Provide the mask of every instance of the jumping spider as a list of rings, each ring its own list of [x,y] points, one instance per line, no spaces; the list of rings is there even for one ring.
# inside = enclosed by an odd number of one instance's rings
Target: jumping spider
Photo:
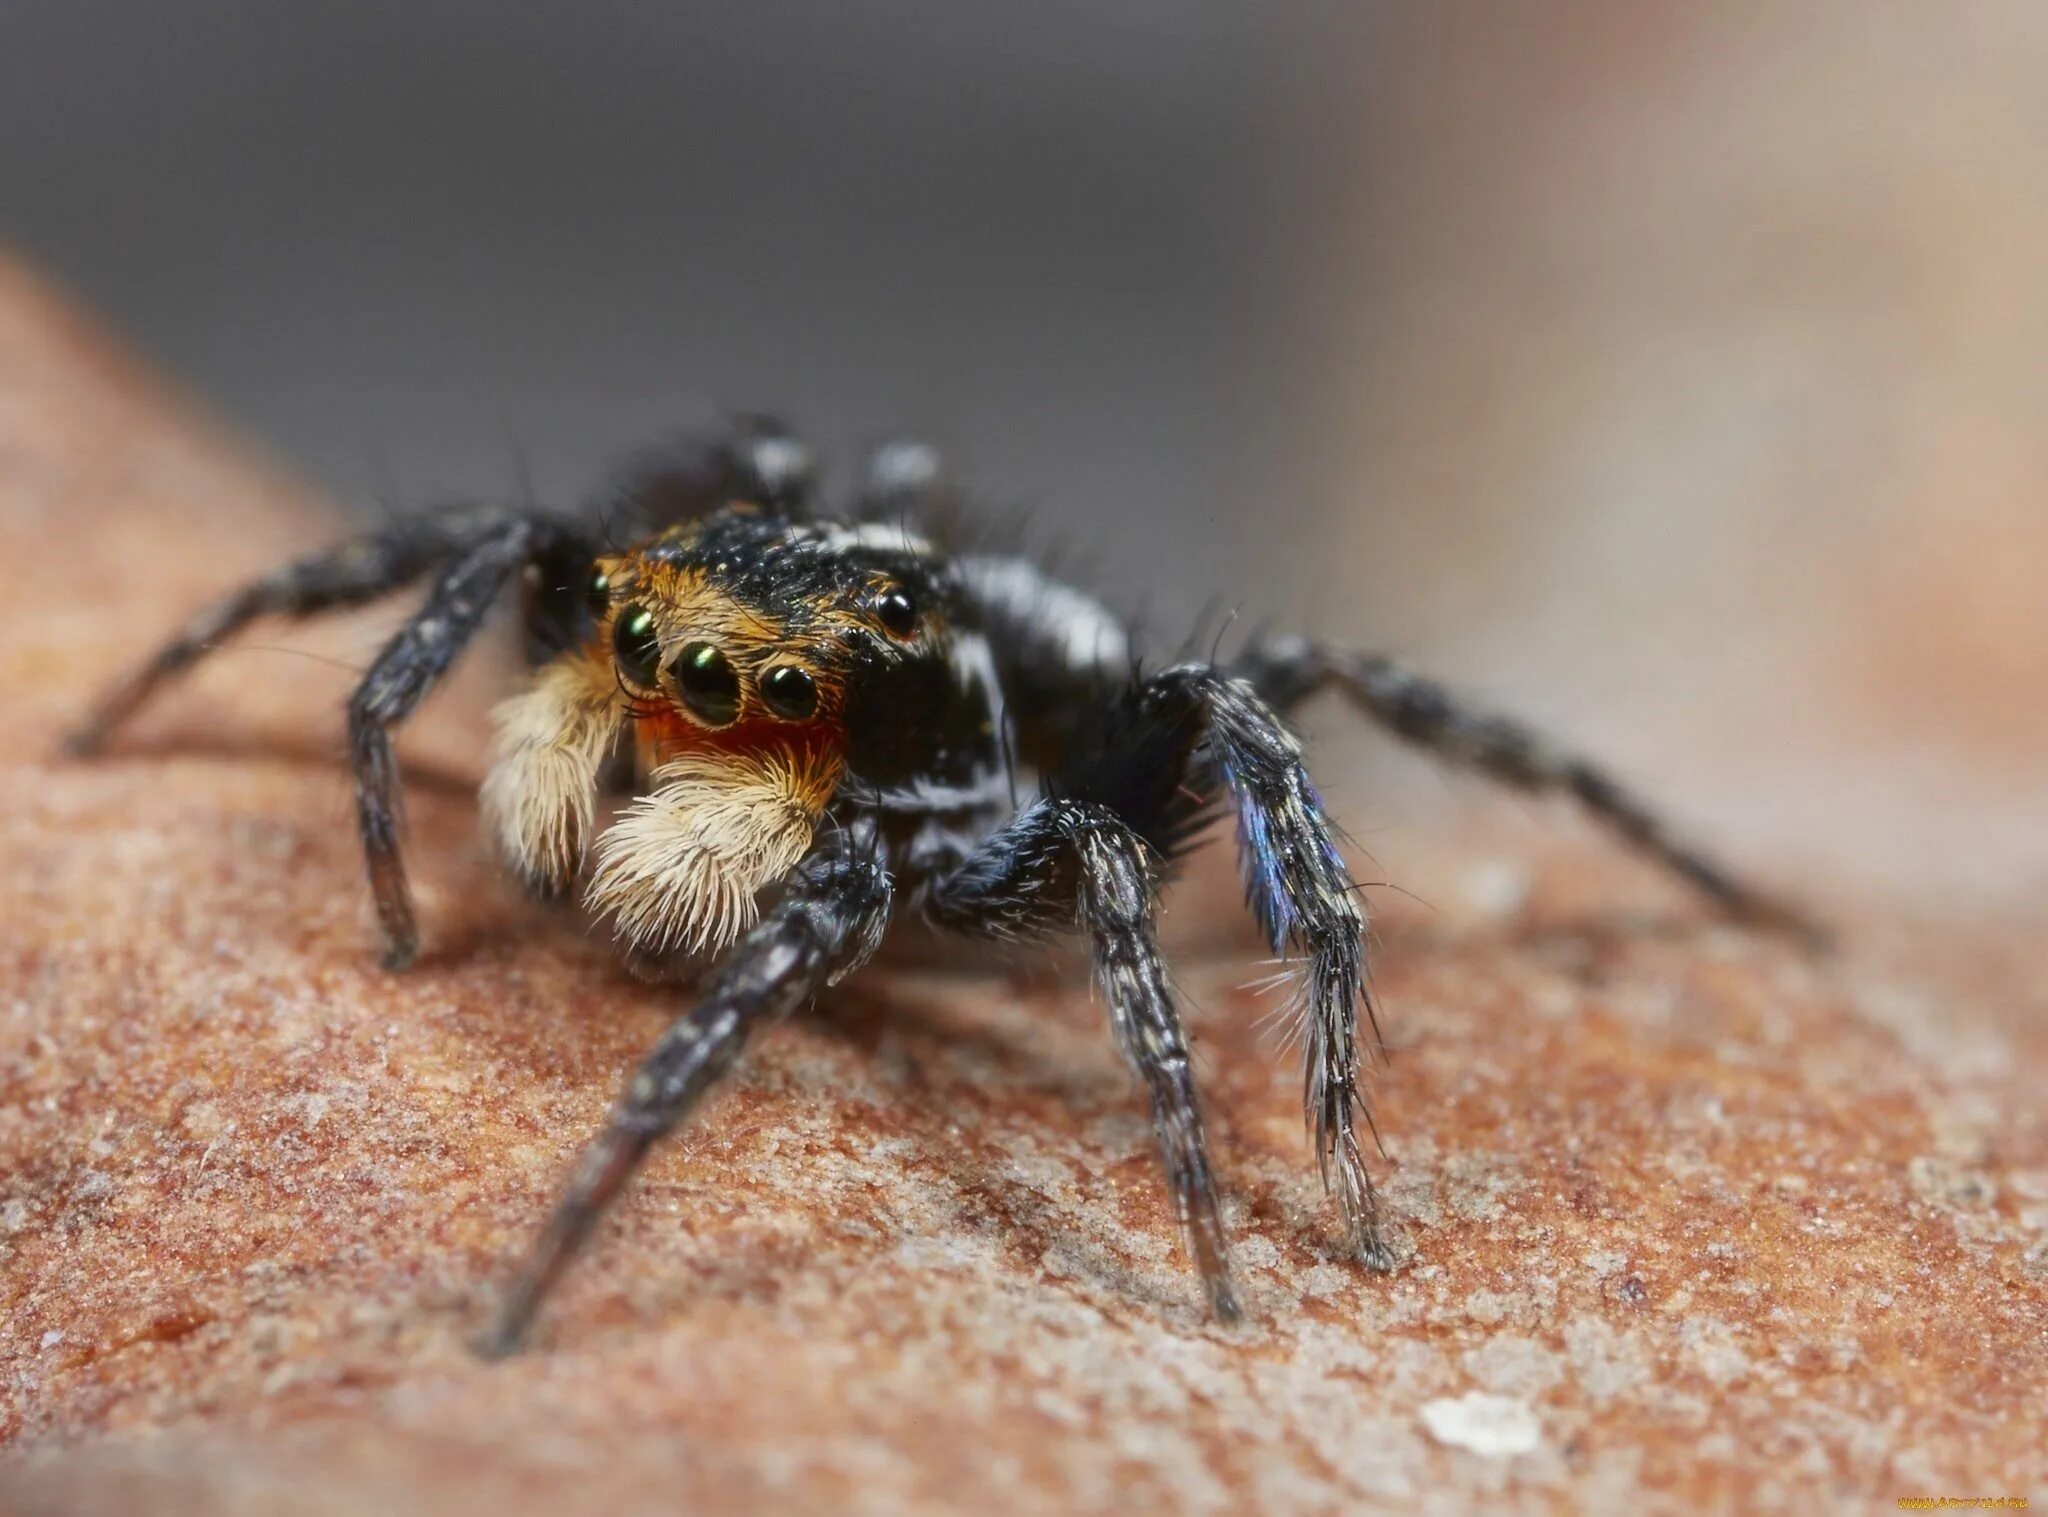
[[[729,438],[655,455],[584,521],[523,510],[462,508],[421,516],[280,569],[205,611],[100,705],[73,740],[80,753],[97,747],[160,686],[259,615],[301,617],[367,602],[430,578],[425,604],[384,647],[349,703],[349,741],[361,834],[390,967],[410,964],[419,939],[400,856],[391,734],[464,650],[505,585],[523,575],[527,687],[500,706],[482,814],[511,867],[538,892],[580,891],[639,961],[714,960],[696,998],[635,1072],[500,1307],[484,1346],[513,1350],[562,1270],[645,1155],[732,1065],[749,1035],[862,966],[899,910],[946,930],[1018,941],[1077,925],[1088,937],[1116,1040],[1146,1085],[1175,1206],[1215,1318],[1240,1316],[1181,1020],[1153,933],[1154,900],[1168,864],[1190,847],[1216,803],[1234,809],[1248,902],[1276,953],[1300,961],[1306,1114],[1325,1187],[1335,1193],[1351,1251],[1375,1269],[1393,1262],[1357,1133],[1364,960],[1360,898],[1283,714],[1326,686],[1410,743],[1524,791],[1560,791],[1736,915],[1781,921],[1784,913],[1674,836],[1660,817],[1604,772],[1510,721],[1476,712],[1395,662],[1293,638],[1263,642],[1229,661],[1140,669],[1128,628],[1099,602],[1015,556],[942,554],[917,528],[946,497],[930,451],[901,443],[878,453],[850,520],[814,515],[811,457],[778,426],[750,422]],[[599,831],[598,795],[610,789],[632,797]]]

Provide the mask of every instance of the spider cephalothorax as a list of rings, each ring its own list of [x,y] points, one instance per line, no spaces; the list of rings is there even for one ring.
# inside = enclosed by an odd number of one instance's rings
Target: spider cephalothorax
[[[584,893],[640,956],[724,949],[754,921],[758,896],[800,863],[849,771],[877,781],[901,778],[908,767],[935,766],[993,733],[992,686],[978,681],[981,667],[955,668],[949,591],[928,545],[902,527],[804,523],[742,499],[595,561],[585,583],[589,625],[528,690],[499,708],[497,752],[482,795],[487,818],[507,858],[538,888],[565,891],[583,871],[601,775],[615,755],[630,764],[640,794],[598,839]]]
[[[399,853],[391,733],[459,655],[506,584],[523,571],[530,680],[500,707],[482,808],[510,866],[537,891],[580,894],[643,965],[676,956],[713,966],[685,1011],[636,1072],[503,1305],[486,1343],[501,1352],[517,1343],[553,1281],[651,1144],[685,1116],[760,1024],[805,1002],[867,960],[892,915],[909,910],[940,929],[1016,940],[1071,926],[1086,933],[1116,1039],[1147,1086],[1173,1198],[1215,1315],[1240,1313],[1182,1026],[1151,924],[1165,870],[1220,801],[1235,813],[1248,901],[1277,952],[1298,961],[1306,1108],[1320,1167],[1359,1259],[1383,1269],[1394,1261],[1360,1145],[1358,1012],[1365,1007],[1363,922],[1356,888],[1282,713],[1327,686],[1412,743],[1525,790],[1561,791],[1734,912],[1782,922],[1785,914],[1690,848],[1609,775],[1508,720],[1473,713],[1437,686],[1386,660],[1290,638],[1254,646],[1231,661],[1141,669],[1128,630],[1102,603],[1013,556],[942,554],[913,527],[941,495],[927,449],[884,448],[849,521],[814,516],[808,455],[779,428],[756,423],[730,439],[654,458],[587,519],[469,508],[434,513],[282,569],[207,610],[100,706],[74,743],[92,749],[160,683],[259,614],[307,615],[376,598],[431,575],[424,606],[385,646],[349,704],[350,752],[370,881],[394,968],[412,960],[418,935]],[[605,792],[624,792],[601,825]]]

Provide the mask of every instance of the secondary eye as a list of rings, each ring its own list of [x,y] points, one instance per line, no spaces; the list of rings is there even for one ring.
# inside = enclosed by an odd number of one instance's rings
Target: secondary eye
[[[817,702],[817,690],[813,678],[801,668],[786,665],[773,668],[760,678],[759,686],[763,701],[772,713],[784,719],[795,721],[805,720],[815,713]]]
[[[899,638],[909,638],[917,632],[919,623],[919,607],[909,591],[900,586],[894,586],[880,593],[873,602],[874,613],[887,631]]]
[[[588,607],[595,618],[602,619],[610,611],[611,583],[608,573],[600,567],[593,570],[585,588]]]
[[[739,682],[731,664],[722,651],[709,642],[695,642],[685,646],[671,669],[685,706],[707,726],[720,727],[730,724],[738,716],[740,701]]]
[[[620,671],[631,683],[644,689],[653,689],[656,684],[660,652],[653,613],[644,606],[631,606],[622,611],[616,621],[614,631],[615,660]]]

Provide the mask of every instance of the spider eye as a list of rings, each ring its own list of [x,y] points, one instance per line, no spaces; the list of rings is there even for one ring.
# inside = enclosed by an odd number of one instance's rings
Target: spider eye
[[[586,600],[592,615],[600,620],[609,613],[611,600],[611,582],[608,573],[601,567],[593,570],[586,586]]]
[[[818,694],[815,682],[810,674],[797,666],[785,665],[771,669],[760,678],[759,687],[764,702],[772,713],[786,720],[799,721],[809,718],[816,710]]]
[[[722,651],[709,642],[695,642],[685,646],[671,668],[685,706],[707,726],[720,727],[730,724],[738,716],[740,701],[739,682],[730,662]]]
[[[878,594],[873,603],[874,613],[885,629],[897,638],[909,638],[917,633],[920,616],[917,604],[909,591],[900,586],[894,586]]]
[[[653,613],[644,606],[631,606],[622,611],[615,623],[614,634],[615,661],[622,674],[636,686],[652,690],[656,685],[660,652]]]

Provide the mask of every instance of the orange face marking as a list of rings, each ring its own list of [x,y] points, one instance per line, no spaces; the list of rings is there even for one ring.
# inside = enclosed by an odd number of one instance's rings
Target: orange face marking
[[[773,533],[757,540],[722,532],[716,517],[670,530],[644,545],[599,561],[603,613],[590,652],[614,665],[631,701],[634,755],[643,780],[678,762],[730,761],[735,773],[761,760],[826,785],[815,801],[822,810],[843,772],[848,736],[844,718],[850,663],[925,653],[945,634],[936,609],[893,574],[878,568],[812,581],[798,599],[779,599],[770,610],[735,592],[760,566],[750,555],[781,551],[787,545]],[[751,515],[734,504],[725,513]]]
[[[634,723],[636,749],[643,773],[649,773],[675,758],[688,753],[728,754],[737,757],[783,753],[808,761],[806,767],[835,767],[845,742],[844,732],[837,722],[817,720],[796,724],[765,716],[745,718],[724,728],[707,729],[672,708],[647,715]]]

